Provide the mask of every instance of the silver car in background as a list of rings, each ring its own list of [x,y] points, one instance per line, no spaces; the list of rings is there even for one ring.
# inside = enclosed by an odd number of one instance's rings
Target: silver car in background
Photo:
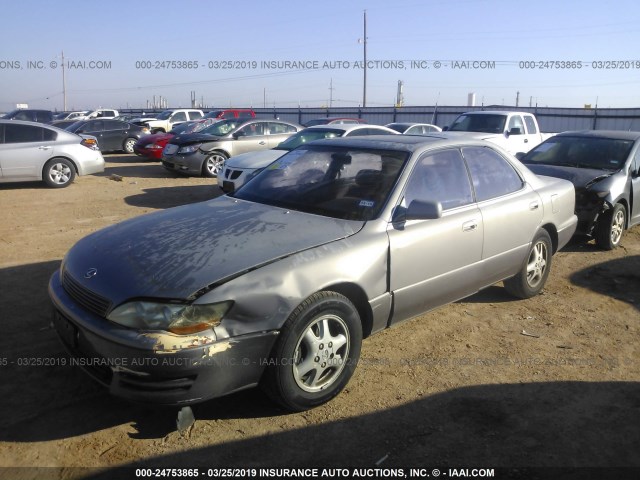
[[[137,217],[82,238],[67,254],[59,270],[50,278],[49,291],[54,307],[53,323],[64,344],[94,378],[106,385],[112,394],[143,402],[182,405],[199,402],[258,385],[285,408],[300,411],[328,402],[345,387],[357,365],[363,338],[449,302],[453,302],[504,279],[505,288],[520,299],[533,296],[542,290],[551,269],[552,254],[567,243],[576,228],[573,185],[566,180],[537,176],[498,147],[479,141],[456,141],[443,138],[396,135],[321,140],[290,151],[267,167],[235,193],[211,200]],[[412,327],[405,326],[408,342]]]
[[[65,187],[72,183],[76,175],[86,175],[104,172],[105,164],[104,159],[98,147],[95,137],[85,136],[83,137],[52,126],[33,122],[0,120],[0,182],[43,181],[48,187],[59,188]]]
[[[222,172],[218,176],[218,186],[225,192],[229,193],[239,188],[254,175],[281,156],[303,144],[316,140],[331,138],[377,135],[399,134],[395,130],[382,126],[363,124],[333,124],[329,125],[321,125],[309,127],[291,136],[273,149],[257,151],[234,156],[225,162]]]
[[[163,150],[162,163],[166,169],[187,175],[194,175],[208,177],[216,177],[223,167],[226,160],[231,157],[243,153],[270,149],[300,130],[303,126],[277,120],[265,120],[252,118],[222,119],[196,133],[177,135],[170,140]]]

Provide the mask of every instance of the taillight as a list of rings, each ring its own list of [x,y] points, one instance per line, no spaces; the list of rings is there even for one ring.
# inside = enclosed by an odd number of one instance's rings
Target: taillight
[[[83,139],[80,143],[84,146],[93,150],[99,150],[99,147],[96,139],[88,138],[83,138]]]

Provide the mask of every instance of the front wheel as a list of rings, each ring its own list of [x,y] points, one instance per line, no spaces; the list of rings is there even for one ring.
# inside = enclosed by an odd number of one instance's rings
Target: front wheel
[[[541,230],[535,237],[533,241],[527,257],[521,268],[520,272],[513,277],[504,281],[504,286],[509,293],[517,297],[525,299],[530,298],[536,295],[541,291],[545,284],[550,271],[552,259],[552,245],[550,237],[546,230]]]
[[[611,250],[619,246],[625,226],[626,220],[626,211],[624,206],[620,204],[616,204],[614,208],[606,212],[600,219],[597,225],[595,239],[598,246],[606,250]]]
[[[213,152],[206,157],[202,168],[202,172],[203,176],[212,178],[217,176],[223,170],[224,164],[228,157],[224,153],[220,152]]]
[[[75,168],[69,160],[60,158],[61,159],[50,159],[45,165],[43,171],[43,179],[46,185],[53,188],[62,188],[66,187],[71,183],[72,183],[75,177]]]
[[[304,301],[291,315],[282,329],[278,341],[270,358],[262,382],[262,387],[271,398],[285,408],[292,411],[301,411],[318,406],[330,400],[341,392],[353,374],[360,355],[362,336],[362,326],[357,310],[347,298],[337,292],[326,291],[316,293]]]

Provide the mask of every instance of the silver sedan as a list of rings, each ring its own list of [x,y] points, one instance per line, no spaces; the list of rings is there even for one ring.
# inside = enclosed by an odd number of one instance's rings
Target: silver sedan
[[[95,137],[87,136],[83,137],[51,126],[33,122],[0,120],[0,182],[43,181],[47,186],[55,188],[65,187],[72,183],[76,175],[85,175],[103,172],[105,163],[96,141]]]
[[[498,147],[483,142],[395,135],[321,140],[286,153],[233,194],[203,202],[145,215],[99,231],[79,241],[67,254],[60,269],[50,278],[49,293],[54,305],[54,325],[67,348],[93,376],[116,395],[138,401],[180,405],[194,403],[258,385],[287,410],[304,410],[327,402],[345,387],[358,363],[363,338],[449,302],[453,302],[501,280],[514,296],[527,299],[541,291],[551,270],[552,254],[566,244],[576,228],[574,185],[565,180],[537,176]]]

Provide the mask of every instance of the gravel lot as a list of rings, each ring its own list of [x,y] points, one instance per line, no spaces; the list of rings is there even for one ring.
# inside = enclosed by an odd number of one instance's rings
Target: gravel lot
[[[67,250],[82,236],[116,222],[156,210],[213,198],[220,194],[214,180],[173,176],[156,163],[144,163],[134,156],[108,156],[105,174],[80,178],[67,189],[51,190],[37,184],[0,184],[0,318],[3,334],[0,341],[0,467],[53,467],[38,469],[0,469],[0,478],[78,478],[115,466],[175,467],[360,467],[381,468],[508,467],[508,476],[530,478],[526,467],[640,467],[640,227],[625,233],[621,248],[611,252],[600,251],[591,243],[573,243],[555,256],[550,278],[542,295],[527,301],[512,300],[499,285],[369,338],[364,342],[361,362],[346,390],[331,403],[305,413],[289,414],[276,407],[257,389],[194,406],[195,424],[183,434],[175,429],[178,409],[145,407],[113,398],[76,367],[60,365],[67,356],[49,324],[48,280]],[[109,179],[115,173],[122,181]],[[95,467],[88,471],[74,467]]]

